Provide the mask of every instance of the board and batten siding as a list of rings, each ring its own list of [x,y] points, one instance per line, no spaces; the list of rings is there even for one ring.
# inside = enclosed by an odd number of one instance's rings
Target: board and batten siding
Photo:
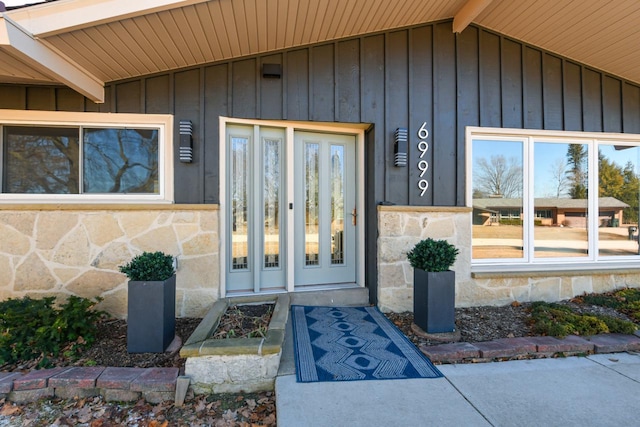
[[[371,124],[366,140],[366,185],[368,216],[375,218],[375,205],[384,202],[400,205],[431,206],[465,206],[465,126],[472,126],[640,133],[640,86],[473,25],[458,35],[451,32],[451,22],[447,21],[363,36],[179,70],[107,84],[105,104],[96,105],[67,87],[0,85],[0,108],[50,110],[173,114],[176,121],[188,119],[194,123],[194,163],[180,163],[174,155],[176,203],[218,203],[220,177],[218,171],[219,116],[243,118]],[[429,164],[426,176],[430,186],[423,197],[417,185],[417,132],[423,122],[427,122],[429,149],[425,157]],[[409,167],[394,167],[394,134],[397,127],[409,128]],[[261,70],[264,63],[282,65],[282,78],[262,78]]]

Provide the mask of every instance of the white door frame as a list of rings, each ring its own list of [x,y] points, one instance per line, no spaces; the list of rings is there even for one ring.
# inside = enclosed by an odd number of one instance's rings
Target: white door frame
[[[220,116],[219,121],[219,211],[219,272],[220,296],[225,297],[227,292],[226,279],[226,260],[227,219],[226,208],[227,198],[226,183],[227,179],[226,150],[226,130],[227,124],[236,124],[240,125],[278,127],[285,129],[286,137],[286,167],[287,179],[286,198],[287,224],[294,224],[294,210],[288,209],[289,204],[294,202],[294,168],[293,157],[295,131],[327,132],[354,135],[356,139],[356,145],[357,169],[356,173],[357,191],[356,199],[358,227],[356,229],[357,248],[356,275],[356,285],[364,288],[364,257],[365,253],[364,240],[365,223],[364,206],[364,181],[365,177],[364,168],[364,132],[370,126],[366,124],[322,123],[310,122],[258,120],[238,119]],[[293,292],[295,285],[294,255],[293,250],[288,250],[286,262],[286,292]],[[294,248],[294,238],[293,233],[286,233],[287,248]],[[329,289],[331,285],[327,285],[324,289]]]

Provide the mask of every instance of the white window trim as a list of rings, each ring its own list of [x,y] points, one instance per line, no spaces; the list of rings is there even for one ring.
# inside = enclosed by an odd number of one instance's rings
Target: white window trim
[[[158,128],[158,170],[159,194],[17,194],[0,193],[0,205],[11,204],[38,203],[67,203],[71,204],[84,203],[106,204],[117,203],[174,203],[173,140],[173,116],[163,114],[99,113],[20,110],[0,110],[0,125],[63,126],[69,126],[84,128],[93,126],[106,127],[117,127]],[[0,173],[3,165],[2,152],[2,136],[0,133]]]
[[[466,207],[473,208],[473,173],[473,139],[518,140],[528,143],[523,145],[523,212],[530,212],[530,202],[533,198],[529,193],[534,177],[530,162],[525,160],[533,157],[533,142],[576,142],[589,144],[588,166],[589,172],[588,189],[597,189],[599,184],[597,150],[590,149],[595,145],[603,144],[627,145],[631,147],[640,147],[640,135],[597,132],[587,132],[477,127],[466,127],[466,157],[465,161],[466,179]],[[589,239],[590,256],[583,258],[541,258],[536,260],[529,252],[531,248],[525,244],[523,259],[471,259],[471,269],[473,273],[546,271],[551,272],[614,270],[639,269],[638,262],[640,255],[608,257],[600,257],[597,252],[597,239]],[[593,212],[598,212],[596,192],[589,191],[589,209]],[[525,241],[533,242],[533,224],[525,225],[524,236]],[[598,228],[595,220],[589,220],[589,235],[597,236]],[[473,215],[468,221],[473,222]]]

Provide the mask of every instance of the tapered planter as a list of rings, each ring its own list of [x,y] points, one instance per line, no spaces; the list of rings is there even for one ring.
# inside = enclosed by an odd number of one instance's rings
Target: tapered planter
[[[175,274],[165,281],[129,281],[128,288],[127,349],[129,353],[143,353],[147,352],[158,353],[164,352],[174,339],[175,335],[175,298],[176,278]]]
[[[450,270],[439,272],[430,272],[414,268],[414,323],[427,333],[442,333],[453,332],[455,329],[455,272]]]

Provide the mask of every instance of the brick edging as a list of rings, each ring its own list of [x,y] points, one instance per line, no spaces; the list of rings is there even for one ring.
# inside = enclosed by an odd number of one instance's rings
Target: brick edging
[[[0,373],[0,397],[15,403],[29,403],[43,398],[58,397],[66,399],[101,396],[107,401],[136,401],[142,398],[151,403],[159,403],[163,401],[175,399],[176,384],[179,373],[179,369],[175,367],[167,368],[94,367],[93,367],[61,367],[49,369],[36,370],[25,373],[10,372],[6,373]]]
[[[616,334],[602,334],[584,338],[572,335],[562,339],[547,336],[498,339],[486,342],[472,343],[461,342],[429,346],[421,344],[420,349],[433,363],[483,362],[503,359],[532,358],[546,358],[557,354],[568,355],[623,352],[628,351],[640,351],[640,337],[634,335]]]

